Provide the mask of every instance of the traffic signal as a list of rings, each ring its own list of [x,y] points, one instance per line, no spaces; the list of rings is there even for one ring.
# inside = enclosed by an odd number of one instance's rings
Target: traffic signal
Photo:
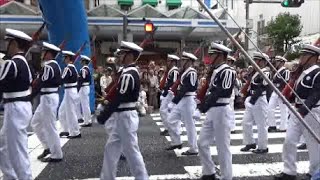
[[[145,23],[145,24],[144,28],[146,33],[153,33],[155,28],[154,27],[153,23],[152,22],[149,22]]]
[[[302,3],[303,5],[304,1],[305,0],[283,0],[281,4],[283,8],[284,7],[300,7]]]

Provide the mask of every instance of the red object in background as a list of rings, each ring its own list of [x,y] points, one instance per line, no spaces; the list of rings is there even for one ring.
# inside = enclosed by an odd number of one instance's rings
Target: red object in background
[[[0,0],[0,6],[1,6],[11,1],[12,0]]]

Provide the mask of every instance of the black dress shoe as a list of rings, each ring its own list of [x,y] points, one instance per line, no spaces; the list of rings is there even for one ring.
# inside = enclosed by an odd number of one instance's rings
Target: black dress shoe
[[[44,149],[43,153],[38,156],[37,159],[39,160],[46,157],[47,155],[51,154],[50,150],[48,149]]]
[[[174,145],[167,148],[165,149],[168,150],[181,149],[182,148],[182,144],[178,145]]]
[[[121,153],[120,160],[126,160],[126,157],[122,154]]]
[[[312,175],[308,173],[301,179],[304,180],[311,180],[312,176]]]
[[[210,174],[212,175],[204,175],[199,179],[202,180],[217,180],[217,176],[216,178],[215,174]]]
[[[168,130],[165,130],[159,133],[161,134],[159,135],[164,136],[168,136],[169,134]]]
[[[49,157],[48,158],[44,158],[40,160],[43,162],[45,162],[52,163],[60,162],[63,160],[61,159],[57,159]]]
[[[66,138],[70,139],[81,138],[81,134],[74,136],[69,136]]]
[[[83,123],[85,121],[82,119],[78,119],[78,123]]]
[[[286,130],[277,129],[277,132],[286,132]]]
[[[252,151],[253,153],[258,154],[263,154],[268,153],[268,148],[264,149],[256,149]]]
[[[189,156],[192,155],[198,155],[198,152],[194,152],[186,151],[184,153],[183,151],[181,155]]]
[[[245,152],[250,151],[252,149],[256,149],[256,144],[255,143],[253,144],[249,144],[244,147],[240,149],[240,151]]]
[[[231,133],[232,134],[236,134],[236,130],[232,130]]]
[[[283,173],[276,175],[274,178],[274,180],[296,180],[296,176],[292,175],[289,175],[285,173]]]
[[[69,132],[61,132],[59,135],[60,137],[67,136],[65,137],[69,136]]]
[[[275,126],[271,126],[268,128],[268,132],[273,133],[274,132],[278,132],[277,127]]]
[[[307,148],[307,147],[306,143],[304,143],[300,144],[298,147],[297,145],[297,149],[302,150],[308,149]]]
[[[91,127],[92,125],[92,123],[88,123],[90,124],[85,124],[79,125],[82,127]]]

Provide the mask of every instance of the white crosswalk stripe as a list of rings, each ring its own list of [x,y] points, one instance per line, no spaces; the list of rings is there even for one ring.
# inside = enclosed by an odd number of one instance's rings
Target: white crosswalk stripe
[[[233,177],[252,177],[271,176],[280,173],[283,169],[283,162],[256,163],[238,163],[233,163]],[[236,134],[230,134],[231,141],[239,140],[243,140],[242,130],[243,130],[241,123],[244,115],[244,111],[235,111],[236,129]],[[202,167],[198,164],[193,166],[185,166],[185,169],[190,179],[191,178],[199,178],[202,174]],[[251,152],[241,152],[240,149],[245,146],[237,144],[238,145],[231,145],[230,150],[233,156],[247,156],[249,155],[253,157],[258,155]],[[269,153],[264,156],[269,156],[280,155],[281,157],[283,145],[278,143],[276,144],[268,143]],[[286,135],[286,132],[279,132],[275,133],[268,133],[268,140],[277,140],[283,142]],[[159,113],[155,113],[150,115],[159,128],[161,132],[165,129]],[[307,173],[309,166],[309,161],[299,161],[297,164],[298,169],[298,173]],[[206,115],[202,115],[199,121],[195,121],[196,129],[198,135],[200,134],[201,127]],[[175,154],[178,158],[189,158],[180,154],[186,151],[189,147],[183,147],[182,149],[178,149],[174,150]],[[186,129],[182,123],[181,133],[182,131],[181,140],[185,143],[187,140]],[[210,146],[211,156],[217,156],[217,150],[215,146]],[[280,111],[278,108],[275,112],[275,116],[277,120],[277,124],[280,124]],[[172,142],[170,136],[164,136],[168,142]],[[299,151],[298,154],[307,152],[307,150]],[[253,128],[256,132],[257,127],[253,125]],[[254,133],[254,138],[257,138],[257,133]]]

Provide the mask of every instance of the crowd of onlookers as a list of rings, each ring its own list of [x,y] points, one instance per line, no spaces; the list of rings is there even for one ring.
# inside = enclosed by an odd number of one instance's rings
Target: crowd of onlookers
[[[143,68],[139,68],[140,73],[141,83],[140,96],[137,105],[138,112],[142,115],[153,112],[155,110],[159,109],[160,105],[160,100],[161,90],[159,89],[159,85],[161,80],[165,74],[166,68],[167,67],[156,65],[155,61],[151,61],[147,67]],[[105,95],[104,89],[108,87],[112,81],[115,67],[112,64],[105,67],[99,66],[96,70],[95,74],[95,78],[96,96],[99,98]],[[245,83],[248,78],[249,74],[254,70],[250,65],[248,68],[243,68],[235,67],[237,74],[237,80],[236,85],[234,90],[235,96],[234,107],[235,109],[244,108],[243,99],[241,95],[240,91],[242,87]],[[198,90],[205,83],[206,77],[208,73],[208,66],[201,64],[199,66],[195,67],[197,71],[198,75]]]

